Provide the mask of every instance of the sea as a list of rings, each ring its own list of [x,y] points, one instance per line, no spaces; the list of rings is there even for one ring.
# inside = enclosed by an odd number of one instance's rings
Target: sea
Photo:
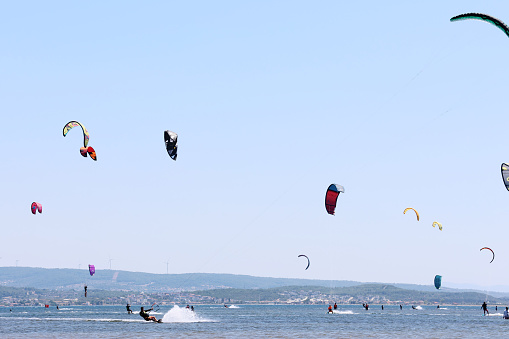
[[[327,313],[327,305],[231,305],[228,309],[221,305],[194,305],[194,312],[182,305],[162,306],[150,313],[158,319],[163,318],[163,323],[146,322],[138,315],[140,306],[131,306],[135,314],[128,314],[124,306],[73,306],[61,307],[58,311],[54,305],[49,308],[39,307],[0,307],[0,338],[190,338],[390,338],[399,337],[432,338],[509,337],[509,320],[503,319],[503,307],[499,307],[497,312],[491,305],[489,316],[484,316],[480,306],[444,306],[438,309],[434,306],[418,306],[416,310],[408,306],[388,306],[372,305],[367,311],[360,305],[342,305],[332,314]]]

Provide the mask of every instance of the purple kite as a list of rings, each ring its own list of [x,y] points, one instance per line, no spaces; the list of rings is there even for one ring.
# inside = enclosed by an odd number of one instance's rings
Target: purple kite
[[[31,206],[31,210],[34,215],[35,215],[37,211],[40,213],[42,213],[42,205],[40,203],[34,202],[33,202]]]
[[[93,265],[89,265],[89,271],[91,276],[93,276],[95,273],[95,266]]]

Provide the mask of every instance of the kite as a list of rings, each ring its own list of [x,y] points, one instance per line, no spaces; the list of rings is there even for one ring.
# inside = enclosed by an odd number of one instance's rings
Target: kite
[[[87,152],[94,161],[97,161],[97,157],[94,148],[93,148],[90,146],[86,147],[82,147],[80,148],[80,152],[83,157],[87,157]]]
[[[31,205],[31,210],[34,215],[35,215],[37,211],[40,213],[42,213],[42,205],[40,203],[34,202]]]
[[[95,273],[95,266],[93,265],[88,265],[89,267],[89,272],[92,277]]]
[[[438,226],[439,230],[442,231],[442,224],[438,222],[434,221],[432,225],[433,227]]]
[[[337,199],[340,193],[344,193],[344,187],[339,185],[333,184],[331,184],[328,188],[326,192],[325,201],[325,206],[328,214],[334,215],[336,206]]]
[[[509,27],[506,25],[501,21],[500,20],[489,15],[484,14],[480,13],[467,13],[455,16],[450,19],[451,22],[462,20],[471,19],[480,20],[488,22],[494,25],[500,29],[509,37]]]
[[[503,178],[504,184],[507,190],[509,191],[509,165],[505,163],[502,163],[501,168],[501,173]]]
[[[434,279],[434,284],[436,289],[440,289],[442,280],[442,276],[438,275],[436,275]]]
[[[81,127],[83,131],[84,143],[84,147],[86,147],[88,146],[89,138],[89,134],[85,127],[80,123],[76,121],[70,121],[64,126],[63,131],[63,136],[65,137],[70,130],[75,127],[79,126]]]
[[[481,251],[485,249],[489,250],[490,251],[491,251],[493,256],[491,261],[489,262],[492,263],[495,257],[494,251],[491,249],[487,247],[484,247],[479,250]]]
[[[304,269],[306,270],[308,269],[310,265],[310,261],[308,257],[305,255],[300,255],[297,257],[305,257],[307,259],[308,263],[306,268]]]
[[[413,210],[415,212],[417,219],[418,222],[419,220],[419,213],[413,208],[406,208],[404,211],[404,213],[405,215],[408,210]]]
[[[168,130],[164,131],[164,137],[166,148],[168,154],[172,159],[176,161],[177,157],[177,151],[178,147],[177,142],[178,135],[175,133]]]

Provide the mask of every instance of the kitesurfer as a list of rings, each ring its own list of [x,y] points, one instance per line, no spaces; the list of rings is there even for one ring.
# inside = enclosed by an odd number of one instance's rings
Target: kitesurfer
[[[187,304],[186,309],[189,309],[191,307],[188,305]]]
[[[509,319],[509,307],[506,307],[506,308],[503,315],[504,319]]]
[[[225,303],[224,306],[225,308],[229,308],[228,307]]]
[[[330,304],[328,307],[328,313],[333,313],[332,308],[332,307]]]
[[[498,306],[496,306],[496,311],[498,311]]]
[[[59,310],[59,306],[57,304],[56,309]]]
[[[334,306],[334,310],[337,310],[337,303],[335,303]]]
[[[483,310],[485,316],[487,312],[488,316],[489,314],[489,312],[487,308],[487,303],[485,302],[484,301],[481,307]]]
[[[412,305],[412,309],[418,309],[416,307]]]
[[[382,304],[381,309],[384,310],[384,306]]]
[[[400,305],[400,310],[402,310],[402,305]]]
[[[437,309],[441,308],[439,307],[441,306],[437,305]]]
[[[86,284],[84,287],[84,294],[86,298],[87,296],[87,288],[88,288]]]
[[[191,311],[194,312],[194,306],[191,306]]]
[[[362,306],[366,309],[364,310],[368,310],[369,306],[367,303],[366,304],[362,304]]]
[[[128,313],[128,314],[132,314],[133,312],[131,309],[129,302],[128,304],[127,302],[126,309]]]
[[[151,321],[158,322],[158,320],[154,317],[156,316],[150,316],[148,312],[152,311],[154,309],[152,308],[151,308],[145,311],[143,306],[141,309],[139,313],[142,318],[147,321]]]

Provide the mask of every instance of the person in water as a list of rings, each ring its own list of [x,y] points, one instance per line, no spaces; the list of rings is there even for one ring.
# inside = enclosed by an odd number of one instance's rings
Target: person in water
[[[330,304],[328,307],[328,313],[333,313],[332,308],[332,307]]]
[[[147,321],[151,321],[158,322],[158,320],[154,317],[156,316],[150,316],[148,312],[152,311],[154,309],[152,308],[151,308],[145,311],[143,306],[141,309],[139,313],[142,318]]]
[[[369,306],[366,302],[366,304],[362,304],[362,305],[365,309],[366,310],[370,309],[369,308]]]
[[[129,303],[127,303],[126,307],[126,311],[127,309],[128,314],[132,314],[133,312]]]
[[[225,303],[224,306],[225,308],[229,308],[228,307]]]
[[[84,294],[86,298],[87,296],[87,288],[88,288],[86,284],[84,287]]]
[[[194,306],[191,306],[191,311],[194,312]]]
[[[439,307],[441,306],[437,305],[437,309],[441,308]]]
[[[509,319],[509,307],[506,307],[504,312],[503,317],[505,319]]]
[[[56,309],[59,310],[59,306],[57,304]]]
[[[334,310],[337,310],[337,303],[335,303],[333,307],[334,307]]]
[[[412,305],[412,309],[418,309],[416,307]]]
[[[191,307],[188,305],[187,304],[186,309],[189,309]]]
[[[384,310],[384,306],[382,304],[381,309]]]
[[[402,305],[400,305],[400,310],[402,310]]]
[[[496,311],[498,311],[498,306],[496,306]]]
[[[489,312],[487,308],[487,303],[485,302],[484,301],[481,307],[483,310],[485,316],[487,312],[488,316],[489,314]]]

